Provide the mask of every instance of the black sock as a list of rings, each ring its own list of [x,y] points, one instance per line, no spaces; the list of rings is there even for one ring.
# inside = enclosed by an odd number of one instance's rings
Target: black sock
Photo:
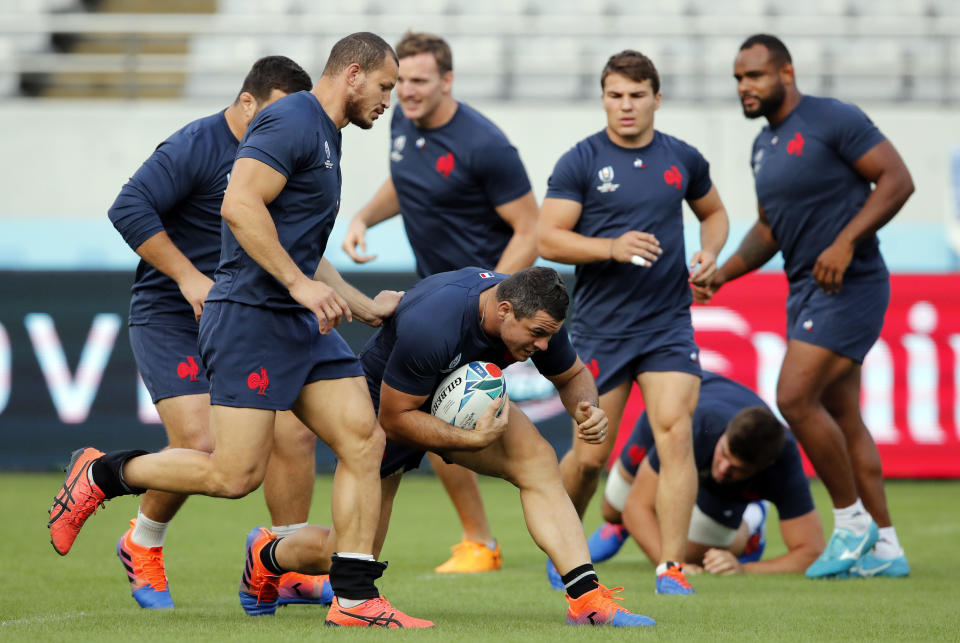
[[[278,563],[275,556],[275,550],[282,538],[278,538],[265,545],[260,553],[260,558],[261,562],[268,571],[276,575],[280,575],[286,572]]]
[[[147,454],[147,451],[139,450],[127,450],[125,451],[115,451],[108,453],[94,461],[91,465],[91,472],[94,483],[101,489],[107,499],[119,496],[133,494],[138,495],[144,493],[145,489],[130,487],[124,481],[122,475],[122,467],[129,460],[135,457]]]
[[[575,599],[594,589],[598,586],[598,577],[591,562],[577,567],[561,577],[567,593],[570,597]]]
[[[331,559],[330,576],[330,583],[335,595],[340,598],[355,600],[365,600],[379,597],[379,593],[374,582],[381,576],[389,563],[372,560],[370,561],[351,558],[344,558],[334,554]]]

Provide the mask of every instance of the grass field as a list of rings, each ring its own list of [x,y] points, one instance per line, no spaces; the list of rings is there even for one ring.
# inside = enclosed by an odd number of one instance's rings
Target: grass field
[[[496,573],[451,576],[432,573],[460,534],[452,508],[433,476],[408,476],[401,487],[384,556],[391,566],[380,583],[381,591],[406,612],[438,622],[431,631],[378,633],[323,628],[324,607],[294,606],[280,609],[275,617],[248,618],[241,610],[236,592],[242,564],[244,535],[254,524],[269,524],[260,492],[238,501],[196,498],[187,503],[166,538],[167,572],[177,609],[166,612],[141,611],[133,601],[113,547],[137,509],[134,497],[115,500],[88,522],[69,556],[61,558],[51,548],[45,526],[47,509],[63,475],[0,474],[0,543],[0,641],[222,641],[339,639],[413,637],[427,641],[495,641],[612,640],[630,639],[735,641],[800,640],[960,640],[960,561],[956,555],[960,532],[960,482],[892,482],[887,486],[890,504],[913,570],[911,578],[834,581],[811,581],[797,577],[694,577],[695,597],[658,597],[653,594],[653,569],[632,542],[616,558],[597,567],[602,583],[625,586],[626,607],[656,618],[658,626],[641,631],[565,627],[565,600],[546,585],[543,556],[526,533],[515,488],[499,480],[481,479],[490,521],[504,551],[504,568]],[[327,523],[331,477],[318,478],[312,522]],[[775,520],[769,526],[768,556],[784,551]],[[828,529],[832,523],[824,490],[815,484],[815,498]],[[596,499],[586,522],[591,529],[599,523]]]

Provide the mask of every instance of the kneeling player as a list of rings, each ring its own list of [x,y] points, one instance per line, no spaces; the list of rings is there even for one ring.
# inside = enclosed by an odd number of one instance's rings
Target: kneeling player
[[[699,401],[693,419],[694,456],[699,474],[699,489],[688,536],[686,560],[713,573],[802,573],[824,549],[821,521],[813,503],[795,440],[754,392],[726,378],[704,371]],[[609,475],[604,496],[603,515],[608,522],[599,528],[590,539],[591,558],[595,561],[609,559],[629,532],[652,561],[658,561],[660,545],[654,502],[660,463],[649,422],[644,412]],[[764,510],[761,499],[770,500],[778,509],[782,536],[788,550],[784,555],[761,562]]]
[[[375,548],[379,551],[385,537],[393,499],[403,471],[417,467],[426,449],[479,473],[505,478],[519,488],[526,524],[535,542],[555,561],[563,579],[569,604],[566,623],[633,627],[655,624],[652,619],[626,611],[599,581],[591,563],[581,522],[562,484],[555,451],[518,407],[507,404],[498,417],[495,413],[503,400],[494,400],[472,432],[451,426],[428,413],[431,395],[444,376],[459,365],[482,360],[502,366],[529,358],[556,387],[565,406],[578,425],[578,438],[594,443],[602,442],[607,432],[607,417],[597,406],[597,391],[593,378],[573,350],[562,324],[568,305],[568,294],[558,274],[550,268],[532,267],[510,276],[469,268],[427,277],[406,293],[395,313],[371,339],[361,355],[361,362],[388,441],[381,472],[383,484],[381,521]]]

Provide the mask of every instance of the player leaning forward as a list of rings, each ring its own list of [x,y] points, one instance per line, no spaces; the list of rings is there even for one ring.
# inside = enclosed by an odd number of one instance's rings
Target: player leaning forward
[[[378,519],[380,487],[377,472],[386,440],[373,412],[358,360],[334,329],[342,316],[374,321],[390,314],[400,295],[386,292],[372,302],[347,285],[322,257],[340,203],[341,129],[351,122],[367,130],[386,108],[398,74],[397,56],[389,45],[373,33],[356,33],[335,43],[321,78],[311,92],[297,92],[261,111],[242,139],[222,207],[223,225],[221,260],[201,318],[199,343],[210,381],[212,454],[176,448],[149,455],[137,450],[104,454],[92,448],[75,451],[62,489],[51,509],[50,532],[58,552],[68,550],[87,517],[107,498],[154,489],[177,493],[234,498],[246,495],[261,485],[270,451],[276,411],[290,409],[333,450],[339,460],[333,488],[332,512],[343,553],[332,558],[330,581],[336,595],[325,620],[330,625],[424,627],[433,623],[402,614],[381,597],[374,583],[386,567],[371,556]],[[312,530],[302,529],[281,540],[261,527],[248,535],[246,564],[240,587],[241,604],[249,614],[271,613],[276,610],[278,576],[285,571],[316,572],[322,570]],[[309,279],[315,270],[332,285]]]
[[[557,162],[541,209],[539,247],[544,258],[578,266],[570,338],[593,372],[600,395],[599,404],[617,428],[634,379],[640,387],[663,465],[656,500],[662,547],[656,581],[657,593],[693,593],[681,570],[690,518],[697,491],[697,474],[693,456],[691,425],[700,385],[699,351],[695,343],[689,307],[692,299],[688,282],[703,283],[711,276],[728,231],[727,213],[709,175],[709,164],[695,148],[654,128],[654,114],[660,105],[659,78],[652,60],[637,51],[627,50],[611,56],[601,73],[602,103],[607,116],[607,127],[578,143]],[[616,431],[598,445],[577,441],[560,462],[565,485],[580,515],[584,514],[616,439]],[[693,273],[687,272],[681,206],[685,200],[700,221],[701,250],[692,256]],[[548,565],[552,586],[560,586]]]
[[[499,416],[494,415],[503,400],[494,400],[471,432],[449,425],[429,413],[430,398],[442,379],[456,367],[474,361],[489,361],[501,367],[530,358],[539,371],[555,385],[566,408],[575,421],[580,439],[590,443],[603,442],[607,433],[607,417],[597,405],[598,397],[594,380],[574,350],[562,326],[569,300],[564,284],[554,269],[533,266],[511,276],[470,268],[429,276],[406,293],[397,309],[365,347],[360,359],[388,441],[382,468],[384,509],[377,541],[380,546],[386,533],[389,510],[403,471],[418,466],[425,450],[437,452],[447,460],[479,473],[504,478],[519,488],[525,521],[533,540],[554,560],[565,581],[569,606],[566,623],[629,627],[653,625],[654,620],[626,611],[599,581],[591,563],[580,519],[562,483],[554,450],[520,409],[508,402]]]

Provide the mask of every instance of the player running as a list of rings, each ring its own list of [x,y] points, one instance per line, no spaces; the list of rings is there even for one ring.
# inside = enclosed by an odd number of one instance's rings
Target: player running
[[[367,130],[386,109],[397,75],[397,58],[391,47],[374,33],[355,33],[340,40],[333,46],[322,76],[312,91],[293,94],[259,113],[241,142],[221,211],[224,221],[221,258],[200,324],[200,350],[210,381],[212,454],[175,448],[151,455],[135,450],[104,454],[92,448],[77,450],[68,468],[67,477],[50,513],[50,533],[57,551],[68,551],[85,520],[103,500],[151,488],[176,493],[238,498],[260,486],[271,447],[276,411],[291,410],[333,450],[338,459],[332,499],[332,514],[342,548],[329,564],[330,582],[336,596],[325,620],[329,625],[429,628],[434,623],[405,615],[380,596],[375,584],[386,566],[371,555],[378,521],[380,485],[377,473],[386,438],[376,420],[357,358],[333,328],[352,315],[374,324],[393,312],[401,294],[385,292],[372,301],[348,286],[322,257],[340,202],[341,129],[351,122]],[[279,576],[286,571],[323,572],[312,530],[302,529],[283,539],[260,527],[248,534],[246,562],[240,585],[240,603],[248,614],[269,614],[276,611]],[[310,278],[315,272],[331,285]]]
[[[209,425],[209,381],[197,346],[198,322],[220,256],[221,204],[239,142],[253,118],[268,105],[293,92],[311,89],[310,76],[291,60],[282,56],[269,56],[254,62],[235,101],[224,110],[189,124],[163,141],[123,187],[107,214],[125,240],[141,257],[132,291],[129,320],[131,343],[141,376],[167,432],[170,447],[211,451]],[[127,572],[133,597],[141,607],[153,609],[173,608],[165,572],[163,546],[169,524],[188,496],[152,490],[145,492],[136,518],[117,544],[117,553]],[[306,524],[313,487],[315,436],[290,412],[277,414],[276,437],[263,485],[275,532],[286,535]],[[332,596],[326,576],[315,577],[289,572],[280,581],[281,602],[329,603]]]

